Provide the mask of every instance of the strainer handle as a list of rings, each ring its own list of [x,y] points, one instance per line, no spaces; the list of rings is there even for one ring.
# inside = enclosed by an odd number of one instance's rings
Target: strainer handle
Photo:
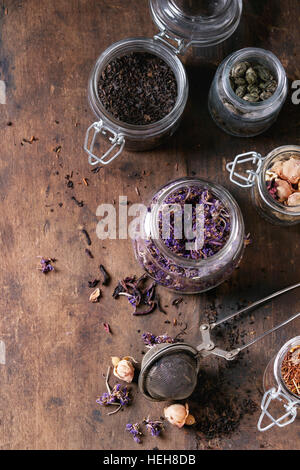
[[[246,307],[241,309],[234,313],[229,315],[226,317],[216,322],[211,324],[210,327],[211,329],[227,321],[228,321],[238,315],[253,309],[266,302],[278,296],[296,288],[300,287],[300,281],[299,283],[292,285],[280,290],[265,297],[251,304]]]
[[[299,312],[281,323],[268,330],[261,335],[252,340],[244,345],[241,346],[235,349],[239,352],[245,349],[254,344],[262,339],[266,336],[277,330],[294,320],[298,317],[300,316],[300,312]]]

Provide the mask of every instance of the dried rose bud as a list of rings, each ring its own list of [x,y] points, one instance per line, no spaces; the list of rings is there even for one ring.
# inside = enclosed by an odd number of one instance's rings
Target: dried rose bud
[[[187,425],[191,425],[195,423],[195,418],[191,415],[189,413],[189,408],[187,403],[186,402],[185,406],[181,404],[174,404],[164,409],[164,413],[165,417],[171,424],[181,428],[186,424]]]
[[[300,179],[300,159],[296,159],[292,157],[284,162],[282,166],[282,178],[286,179],[287,180],[292,184],[297,184]]]
[[[287,181],[279,179],[276,179],[276,189],[277,189],[276,193],[279,201],[282,202],[286,201],[292,193],[292,190],[290,185]]]
[[[134,361],[134,359],[130,357],[127,356],[122,359],[121,359],[117,357],[112,357],[112,363],[114,367],[114,368],[113,372],[116,377],[128,383],[131,383],[133,379],[135,370],[132,361]]]
[[[270,170],[270,171],[275,173],[279,176],[281,176],[282,171],[283,161],[278,161],[276,162],[275,162]]]
[[[288,199],[287,204],[289,206],[296,206],[300,205],[300,192],[296,192],[292,194],[291,194]]]

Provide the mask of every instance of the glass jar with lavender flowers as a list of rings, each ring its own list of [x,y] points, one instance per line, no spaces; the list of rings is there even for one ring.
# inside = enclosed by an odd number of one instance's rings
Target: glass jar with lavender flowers
[[[276,225],[282,225],[286,226],[293,225],[300,223],[300,146],[292,145],[285,145],[273,150],[265,157],[256,152],[248,152],[243,154],[237,155],[233,161],[228,163],[226,167],[230,174],[230,180],[239,186],[245,188],[251,188],[252,198],[254,204],[259,214],[268,221]]]
[[[259,48],[246,48],[235,52],[225,59],[220,65],[217,70],[209,92],[208,105],[211,117],[219,127],[230,135],[244,137],[252,137],[260,134],[267,130],[275,121],[287,97],[287,79],[285,71],[279,60],[272,52]]]
[[[229,278],[240,262],[243,254],[245,244],[243,219],[239,206],[229,192],[221,186],[194,177],[179,179],[171,182],[159,189],[153,197],[148,206],[148,210],[143,218],[141,234],[136,236],[134,240],[134,246],[135,256],[145,270],[157,283],[175,291],[183,293],[198,293],[210,290]]]
[[[266,431],[274,426],[283,427],[293,422],[298,416],[297,411],[300,405],[300,335],[286,342],[275,356],[270,361],[265,370],[263,381],[264,391],[261,407],[262,411],[258,423],[258,429],[261,431]]]
[[[153,20],[160,30],[153,38],[132,38],[120,40],[107,48],[98,58],[91,73],[88,85],[88,98],[90,106],[97,119],[87,130],[83,149],[88,153],[90,165],[101,164],[105,165],[110,163],[121,154],[124,148],[134,151],[148,150],[161,144],[174,133],[180,122],[188,96],[188,82],[184,66],[178,56],[185,53],[188,47],[197,45],[201,47],[214,46],[231,36],[238,26],[242,10],[242,0],[187,1],[175,0],[149,0],[150,10]],[[104,144],[103,140],[98,142],[98,135],[106,139],[105,151],[99,148],[99,144]]]

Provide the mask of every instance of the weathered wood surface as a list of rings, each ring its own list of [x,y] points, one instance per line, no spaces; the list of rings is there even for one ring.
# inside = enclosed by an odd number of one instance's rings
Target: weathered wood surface
[[[222,184],[230,189],[241,205],[253,243],[247,250],[241,265],[231,280],[207,294],[186,297],[178,310],[170,305],[175,294],[159,289],[171,322],[181,312],[180,321],[188,323],[189,328],[216,311],[221,316],[248,302],[299,280],[299,227],[278,228],[264,222],[256,213],[250,202],[250,194],[231,186],[224,170],[226,162],[237,153],[253,149],[263,154],[279,145],[299,144],[300,106],[291,105],[291,93],[278,121],[269,132],[254,139],[234,139],[218,130],[208,116],[207,94],[217,61],[227,53],[226,45],[218,49],[219,57],[204,61],[197,51],[185,58],[191,89],[187,109],[180,129],[164,147],[142,154],[126,153],[112,165],[96,174],[92,174],[82,147],[85,131],[94,118],[88,107],[86,95],[88,75],[99,53],[112,43],[125,37],[154,35],[155,28],[150,19],[147,1],[97,0],[2,0],[0,8],[0,79],[6,83],[6,104],[0,104],[0,191],[1,205],[0,228],[1,265],[0,276],[0,339],[6,345],[6,365],[0,364],[0,449],[127,449],[136,447],[129,434],[124,432],[125,423],[139,421],[149,412],[153,418],[162,415],[163,404],[150,404],[140,396],[133,385],[134,403],[130,408],[114,416],[106,416],[106,410],[96,405],[95,398],[105,390],[103,377],[111,355],[133,355],[138,361],[142,359],[140,335],[143,331],[177,334],[181,326],[165,325],[166,317],[158,312],[143,318],[132,317],[127,299],[113,300],[111,296],[114,285],[126,275],[141,272],[134,259],[130,241],[99,241],[96,236],[96,208],[101,203],[118,199],[119,194],[127,195],[130,202],[144,201],[160,185],[172,178],[195,174]],[[284,63],[290,80],[300,79],[300,6],[297,0],[278,1],[247,0],[240,28],[228,46],[231,50],[253,45],[272,50]],[[178,430],[169,426],[162,439],[147,437],[139,448],[180,449],[212,448],[229,449],[300,449],[300,420],[285,429],[261,434],[256,429],[259,409],[252,415],[246,415],[236,430],[229,436],[209,441],[193,429]],[[263,372],[269,360],[284,342],[299,331],[299,321],[269,337],[254,347],[231,368],[218,358],[209,360],[216,378],[221,372],[229,383],[226,393],[228,397],[251,398],[259,405],[261,398]],[[292,292],[254,313],[255,324],[247,317],[234,324],[250,338],[300,310],[299,292]],[[97,277],[99,262],[106,266],[113,278],[110,287],[104,289],[100,304],[89,304],[87,281]],[[37,269],[39,255],[57,258],[56,272],[44,277]],[[85,253],[86,244],[79,232],[82,226],[91,234],[93,261]],[[195,399],[191,401],[191,408],[199,414],[205,406]],[[67,188],[65,176],[72,173],[74,189]],[[113,334],[109,335],[103,330],[102,322],[110,323]],[[75,206],[72,195],[85,202],[82,208]],[[197,335],[194,328],[184,338],[194,341]],[[32,135],[39,139],[31,144],[21,142]],[[83,184],[82,177],[88,178],[89,186]],[[52,150],[61,145],[58,155]],[[140,198],[135,191],[136,185],[141,193]]]

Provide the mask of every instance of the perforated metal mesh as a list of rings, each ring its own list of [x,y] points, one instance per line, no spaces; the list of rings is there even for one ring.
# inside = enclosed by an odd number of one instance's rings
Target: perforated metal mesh
[[[161,400],[180,400],[188,398],[194,390],[197,382],[197,361],[192,355],[184,351],[180,351],[164,355],[150,366],[145,378],[145,389],[150,396],[154,399]]]

